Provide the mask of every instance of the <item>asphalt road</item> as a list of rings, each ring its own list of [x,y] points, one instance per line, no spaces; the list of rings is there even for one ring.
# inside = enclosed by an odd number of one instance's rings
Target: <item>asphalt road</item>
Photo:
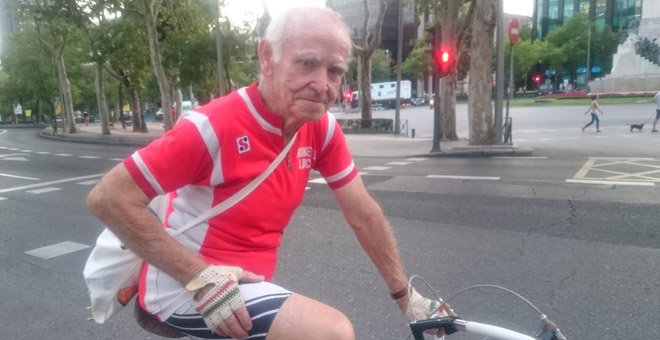
[[[618,111],[648,113],[647,104],[623,108],[606,107],[601,134],[580,132],[579,126],[585,123],[582,108],[539,108],[514,111],[514,142],[535,148],[533,157],[491,158],[357,157],[356,162],[371,193],[381,204],[393,226],[408,273],[423,276],[444,298],[475,284],[498,284],[524,295],[559,324],[568,339],[655,339],[660,331],[660,234],[660,159],[658,153],[659,134],[627,132],[624,120],[638,117],[619,116]],[[134,150],[129,147],[77,144],[38,139],[34,130],[0,130],[0,281],[1,339],[136,339],[159,338],[141,330],[132,319],[131,310],[125,310],[102,326],[89,320],[89,303],[81,272],[90,248],[102,227],[84,207],[85,196],[100,175]],[[326,302],[345,312],[355,324],[358,339],[404,339],[409,333],[374,268],[360,248],[324,184],[312,180],[302,206],[293,217],[284,237],[275,281],[291,289]],[[538,329],[538,319],[528,307],[505,293],[484,289],[467,292],[449,301],[462,316],[478,321],[495,323],[529,333]],[[421,116],[425,112],[420,108],[404,112]],[[475,339],[461,334],[452,339]],[[429,292],[422,284],[417,284],[421,291]],[[459,122],[459,136],[465,134]]]

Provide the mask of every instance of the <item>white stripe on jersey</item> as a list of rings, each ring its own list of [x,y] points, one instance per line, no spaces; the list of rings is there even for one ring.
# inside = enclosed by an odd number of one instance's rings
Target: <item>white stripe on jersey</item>
[[[221,150],[217,136],[209,121],[207,116],[190,110],[183,118],[192,122],[195,127],[196,127],[206,146],[213,163],[213,168],[211,173],[210,186],[214,186],[223,183],[224,181],[222,170]]]
[[[335,117],[332,113],[328,112],[327,111],[328,123],[328,127],[326,133],[325,139],[323,145],[321,149],[321,152],[323,152],[328,144],[332,138],[334,134],[336,118]]]
[[[354,162],[350,162],[352,163],[346,168],[342,171],[337,174],[330,176],[326,177],[325,179],[327,183],[330,183],[335,182],[342,179],[348,175],[355,167],[355,166]]]
[[[136,150],[131,156],[137,167],[147,181],[158,195],[161,195],[166,193],[156,180]]]
[[[282,131],[265,120],[257,111],[248,95],[245,86],[237,91],[246,104],[248,109],[257,121],[262,125],[264,129],[277,135],[282,137]]]

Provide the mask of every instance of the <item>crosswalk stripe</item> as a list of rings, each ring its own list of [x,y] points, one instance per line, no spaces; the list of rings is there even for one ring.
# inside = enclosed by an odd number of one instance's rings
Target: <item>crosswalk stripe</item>
[[[69,241],[63,242],[27,251],[25,253],[30,255],[44,259],[48,259],[77,251],[88,248],[91,246]]]

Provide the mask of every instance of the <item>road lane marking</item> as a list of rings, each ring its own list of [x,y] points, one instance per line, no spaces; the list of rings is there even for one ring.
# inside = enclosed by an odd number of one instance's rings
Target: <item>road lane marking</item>
[[[391,169],[391,167],[379,166],[372,166],[364,168],[364,170],[368,170],[381,171]]]
[[[651,182],[639,182],[621,181],[599,180],[592,180],[570,179],[566,179],[567,183],[590,184],[605,185],[616,185],[639,186],[655,186],[655,183]]]
[[[108,160],[112,161],[122,161],[125,159],[119,158],[112,158]]]
[[[406,162],[394,161],[396,162],[390,162],[386,164],[388,165],[403,166],[411,164],[411,162]]]
[[[37,194],[41,194],[56,191],[62,190],[62,188],[52,187],[47,187],[45,188],[37,189],[26,191],[28,193]]]
[[[0,201],[4,200],[8,199],[4,197],[0,197]]]
[[[78,182],[75,184],[84,185],[93,185],[97,183],[99,181],[95,179],[95,180],[84,181],[82,182]]]
[[[78,156],[78,158],[85,159],[98,159],[101,157],[97,156]]]
[[[25,253],[30,255],[44,259],[48,259],[59,256],[74,252],[85,249],[91,246],[69,241],[63,242],[27,251]]]
[[[27,154],[23,153],[15,153],[13,154],[4,154],[0,155],[0,160],[4,160],[23,161],[29,161],[23,156],[27,156]]]
[[[35,178],[22,176],[8,174],[0,173],[0,176],[5,177],[15,178],[18,179],[35,180],[39,180],[39,178]]]
[[[53,155],[57,156],[68,157],[74,156],[72,154],[71,154],[58,153]]]
[[[82,176],[59,180],[34,184],[15,187],[12,188],[0,189],[0,193],[3,193],[23,190],[41,187],[50,186],[50,185],[77,181],[100,177],[105,174],[94,174],[96,175]]]
[[[499,180],[502,178],[500,177],[476,176],[462,176],[442,175],[428,175],[425,177],[429,178],[448,179],[458,179],[479,180]]]
[[[405,159],[407,161],[415,161],[413,162],[424,161],[428,159],[429,158],[414,157]]]

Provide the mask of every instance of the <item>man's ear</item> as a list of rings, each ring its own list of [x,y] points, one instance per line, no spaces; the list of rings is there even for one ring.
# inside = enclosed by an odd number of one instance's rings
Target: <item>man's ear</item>
[[[265,39],[261,39],[258,45],[258,56],[260,65],[261,73],[266,76],[270,75],[272,71],[273,57],[273,53],[272,44],[268,40],[264,38]]]

